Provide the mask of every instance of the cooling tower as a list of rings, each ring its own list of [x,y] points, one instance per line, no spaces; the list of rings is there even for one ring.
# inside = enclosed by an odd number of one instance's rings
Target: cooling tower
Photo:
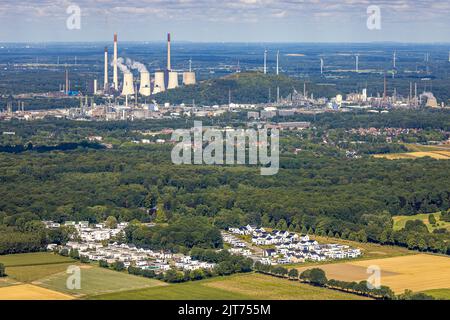
[[[168,75],[168,89],[174,89],[178,87],[179,86],[178,81],[178,73],[176,72],[169,72]]]
[[[118,46],[117,42],[118,40],[117,33],[115,33],[114,36],[114,57],[113,64],[114,62],[113,71],[113,78],[114,88],[117,92],[118,88],[118,64],[117,66],[118,60]]]
[[[135,93],[133,82],[133,77],[132,73],[128,72],[129,73],[124,73],[124,79],[122,92],[122,96],[134,95]]]
[[[141,80],[140,78],[140,86],[139,93],[143,96],[149,96],[151,95],[151,91],[150,76],[149,72],[145,71],[144,71],[140,73]]]
[[[107,90],[108,86],[108,49],[109,48],[105,47],[104,60],[104,90]]]
[[[166,91],[165,90],[165,73],[163,72],[156,72],[155,75],[155,79],[153,93],[155,94]]]
[[[184,72],[183,75],[183,84],[186,85],[195,85],[196,83],[196,74],[193,72]]]

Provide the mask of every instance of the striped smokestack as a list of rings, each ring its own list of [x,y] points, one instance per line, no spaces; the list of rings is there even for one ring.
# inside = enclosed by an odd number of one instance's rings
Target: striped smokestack
[[[114,88],[117,92],[118,88],[118,68],[117,64],[118,54],[118,43],[117,45],[118,40],[117,33],[115,33],[114,36],[114,56],[113,61],[114,65],[113,70],[113,76]]]
[[[108,49],[109,48],[105,47],[104,58],[104,90],[107,90],[108,84]]]
[[[167,71],[171,71],[171,35],[172,34],[168,33],[168,36],[167,41],[168,39],[167,48]]]

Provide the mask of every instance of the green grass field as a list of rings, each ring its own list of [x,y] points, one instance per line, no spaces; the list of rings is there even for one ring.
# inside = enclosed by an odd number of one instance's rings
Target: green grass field
[[[421,214],[410,216],[397,216],[393,217],[394,223],[394,230],[396,231],[400,230],[404,228],[407,221],[418,220],[419,220],[423,221],[428,228],[430,232],[432,232],[436,229],[446,228],[446,229],[450,231],[450,224],[449,222],[441,221],[441,213],[434,213],[433,215],[435,216],[437,223],[436,225],[431,225],[428,220],[428,218],[430,214]]]
[[[68,276],[65,271],[54,274],[35,283],[35,284],[45,288],[60,292],[79,296],[96,295],[127,290],[133,290],[167,285],[164,282],[131,275],[89,265],[81,266],[81,290],[71,290],[67,289],[66,283]]]
[[[65,272],[70,265],[75,265],[78,263],[58,263],[60,264],[41,265],[29,266],[7,267],[7,275],[17,281],[27,283],[32,282],[57,273]]]
[[[353,300],[362,298],[354,295],[308,285],[260,274],[250,273],[209,279],[196,282],[191,282],[180,284],[173,284],[163,287],[150,288],[142,290],[115,293],[90,297],[90,299],[101,300],[175,300],[179,299],[196,300],[229,300],[233,299],[248,300]]]
[[[443,300],[450,300],[450,288],[446,289],[440,289],[424,291],[424,293],[425,293],[432,296],[436,299]]]
[[[91,297],[88,299],[97,300],[252,300],[248,296],[235,293],[229,291],[211,288],[203,285],[202,282],[190,282],[186,283],[169,285],[164,287],[158,287],[141,290],[121,292]]]
[[[0,256],[0,263],[3,263],[6,267],[29,266],[44,265],[65,263],[74,262],[72,259],[51,253],[45,252],[39,252],[37,253],[30,253],[22,254],[6,255]]]
[[[72,259],[53,254],[54,253],[40,252],[38,253],[34,253],[20,254],[0,256],[0,263],[3,263],[6,267],[6,272],[9,278],[16,282],[22,282],[29,283],[56,273],[63,272],[71,265],[79,263]]]

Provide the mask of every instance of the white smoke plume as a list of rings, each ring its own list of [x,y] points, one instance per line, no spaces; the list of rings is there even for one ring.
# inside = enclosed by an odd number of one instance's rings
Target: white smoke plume
[[[148,71],[145,65],[137,61],[134,61],[128,58],[127,57],[126,62],[127,66],[133,70],[137,70],[141,73],[144,72],[148,72]]]
[[[128,68],[125,64],[125,60],[121,57],[117,59],[117,65],[119,69],[120,69],[122,73],[130,73],[130,70]],[[111,66],[114,66],[114,61],[112,61],[111,64]]]

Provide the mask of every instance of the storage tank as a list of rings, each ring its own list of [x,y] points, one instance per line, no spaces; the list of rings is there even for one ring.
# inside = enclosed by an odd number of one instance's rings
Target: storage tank
[[[135,93],[133,82],[133,76],[131,72],[126,72],[128,73],[124,73],[124,79],[122,91],[122,96],[132,95],[136,94]]]
[[[142,71],[140,74],[140,87],[139,92],[142,96],[146,96],[147,97],[151,95],[151,91],[150,76],[149,72],[145,71]]]
[[[168,73],[168,89],[174,89],[178,87],[179,86],[178,81],[178,73],[173,71]]]
[[[153,93],[154,94],[155,94],[166,91],[165,90],[165,73],[161,71],[155,73],[155,79]]]
[[[193,72],[184,72],[183,75],[183,84],[186,85],[195,85],[196,83],[196,74]]]

